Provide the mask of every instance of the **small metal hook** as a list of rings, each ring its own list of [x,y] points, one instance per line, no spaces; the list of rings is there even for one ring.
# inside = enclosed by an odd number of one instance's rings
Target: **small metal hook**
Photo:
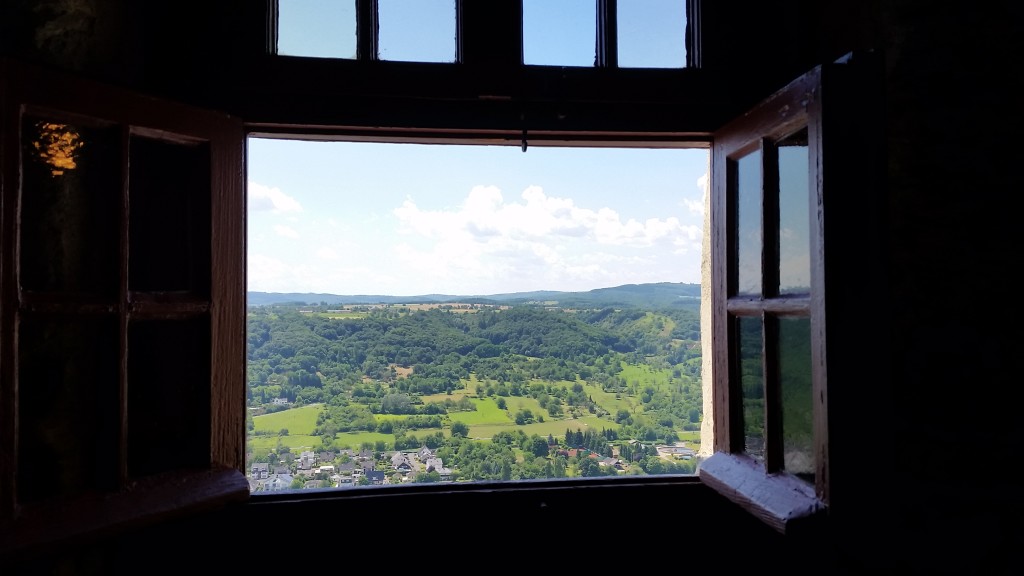
[[[522,137],[521,148],[524,153],[527,151],[528,144],[527,141],[527,131],[525,127],[524,126],[522,133]]]

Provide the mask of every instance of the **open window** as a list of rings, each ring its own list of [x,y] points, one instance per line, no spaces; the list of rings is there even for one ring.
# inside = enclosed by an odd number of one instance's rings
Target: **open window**
[[[839,295],[844,282],[854,282],[850,246],[871,217],[856,221],[849,207],[857,198],[869,198],[878,191],[878,139],[871,129],[878,124],[874,59],[868,53],[811,70],[715,133],[713,148],[713,185],[711,215],[712,266],[711,270],[715,454],[701,465],[700,478],[784,534],[822,518],[832,502],[836,459],[848,467],[849,453],[832,454],[839,444],[829,417],[829,406],[837,394],[849,399],[858,395],[849,376],[829,374],[830,360],[846,360],[848,337],[839,329],[852,319],[830,315],[826,291]],[[871,253],[881,231],[869,227],[861,258]],[[872,265],[862,264],[867,279]]]
[[[10,62],[3,65],[3,235],[0,336],[4,361],[0,383],[0,548],[29,546],[247,496],[247,485],[240,471],[243,459],[244,287],[243,134],[240,122],[228,116],[178,105]]]

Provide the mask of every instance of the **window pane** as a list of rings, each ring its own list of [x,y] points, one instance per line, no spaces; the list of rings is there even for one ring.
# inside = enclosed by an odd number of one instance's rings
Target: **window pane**
[[[201,297],[209,294],[210,278],[210,153],[207,145],[186,145],[142,137],[133,136],[130,143],[129,198],[129,229],[131,250],[129,254],[129,289],[152,291],[190,291]]]
[[[762,286],[762,189],[761,152],[758,150],[741,158],[737,162],[737,232],[738,268],[736,272],[737,278],[737,294],[760,295]]]
[[[26,117],[23,122],[23,150],[21,220],[34,225],[21,227],[21,282],[24,289],[43,291],[71,291],[111,297],[118,293],[118,272],[119,212],[121,196],[121,151],[119,129],[69,125],[49,119]]]
[[[631,0],[627,2],[619,2],[617,6],[618,30],[618,67],[678,68],[685,67],[686,59],[685,34],[686,28],[686,0]]]
[[[762,324],[760,318],[737,318],[737,327],[739,342],[739,351],[738,360],[740,389],[742,402],[742,415],[744,435],[744,452],[757,459],[764,460],[765,417],[764,378],[762,357],[763,351],[763,343]]]
[[[19,320],[18,410],[17,495],[21,503],[115,488],[117,481],[119,422],[119,390],[117,355],[110,352],[118,349],[118,326],[115,318],[98,316],[85,319],[71,319],[26,313]]]
[[[806,129],[778,142],[779,182],[779,294],[808,294],[810,290],[809,219],[809,182],[808,178],[809,160]]]
[[[536,65],[579,66],[594,66],[596,54],[596,6],[594,0],[523,0],[523,55],[525,64]]]
[[[320,57],[356,59],[356,19],[355,0],[279,0],[278,31],[278,54],[296,56]]]
[[[784,466],[787,471],[813,480],[815,469],[813,437],[813,417],[811,365],[810,318],[782,318],[778,322],[779,338],[778,359],[782,401]]]
[[[379,20],[379,56],[381,60],[427,62],[456,62],[456,14],[454,0],[379,0],[378,8]]]

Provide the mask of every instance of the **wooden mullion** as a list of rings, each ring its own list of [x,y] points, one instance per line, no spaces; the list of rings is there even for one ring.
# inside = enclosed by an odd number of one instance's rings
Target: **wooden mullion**
[[[378,4],[377,0],[356,0],[357,42],[356,58],[360,61],[375,61],[379,59],[379,31]]]
[[[762,347],[764,376],[765,418],[765,465],[767,473],[774,473],[784,470],[782,403],[782,397],[779,362],[779,319],[773,315],[763,314],[762,319]]]
[[[779,203],[779,182],[778,149],[770,139],[762,137],[760,146],[761,152],[761,209],[762,254],[761,265],[762,295],[766,300],[778,296],[779,276],[779,224],[780,220]]]
[[[17,328],[19,315],[17,253],[17,219],[20,153],[20,108],[15,97],[16,88],[22,86],[4,61],[0,61],[0,272],[0,355],[4,360],[0,365],[0,522],[13,518],[16,512],[17,434]]]
[[[595,52],[595,66],[601,68],[618,68],[617,31],[617,0],[597,0],[597,31]]]
[[[686,0],[687,4],[686,9],[687,16],[686,37],[686,68],[701,68],[701,62],[702,45],[701,36],[701,6],[702,0]]]
[[[121,195],[119,205],[119,271],[117,309],[118,323],[118,397],[119,401],[118,464],[117,478],[119,487],[123,488],[128,482],[128,413],[129,407],[128,396],[130,383],[128,379],[129,301],[129,260],[130,256],[129,235],[130,212],[129,171],[131,135],[130,127],[124,124],[121,134]]]

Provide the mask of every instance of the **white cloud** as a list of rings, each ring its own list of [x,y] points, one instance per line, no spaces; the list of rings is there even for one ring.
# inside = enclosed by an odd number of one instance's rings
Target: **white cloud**
[[[578,206],[572,199],[547,196],[539,186],[530,186],[523,191],[520,201],[505,201],[499,189],[493,186],[475,186],[458,208],[447,210],[423,210],[409,197],[394,211],[406,240],[393,251],[402,267],[421,281],[438,285],[450,284],[455,277],[460,287],[482,286],[495,279],[505,281],[509,292],[534,288],[538,284],[564,286],[568,284],[580,289],[634,282],[661,281],[681,265],[677,253],[700,254],[701,227],[684,225],[675,217],[624,220],[616,211],[606,207],[595,209]],[[466,288],[454,291],[461,294],[483,293]]]
[[[329,247],[321,247],[316,253],[317,257],[321,259],[330,260],[334,260],[339,258],[339,257],[336,251]]]
[[[248,209],[251,211],[271,211],[275,213],[296,212],[300,212],[303,210],[300,204],[292,197],[282,192],[279,188],[266,186],[249,180],[248,185]]]
[[[289,238],[298,239],[299,237],[299,233],[293,229],[287,226],[283,225],[274,225],[273,229],[276,234],[280,236]]]

